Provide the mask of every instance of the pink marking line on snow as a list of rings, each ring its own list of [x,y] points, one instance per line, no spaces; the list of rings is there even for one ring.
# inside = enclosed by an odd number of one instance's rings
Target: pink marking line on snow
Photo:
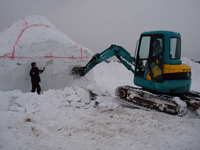
[[[26,26],[27,28],[28,24],[26,20],[25,19],[25,18],[22,19],[25,21]]]
[[[52,56],[42,56],[42,58],[61,58],[74,59],[83,59],[83,58],[87,59],[92,58],[87,56],[83,57],[66,57]]]
[[[5,29],[1,31],[0,30],[0,34],[11,27],[13,24],[20,20],[20,19],[16,21]]]
[[[82,52],[83,48],[76,42],[73,40],[68,36],[67,35],[56,28],[52,27],[48,25],[42,24],[33,24],[28,26],[28,24],[26,20],[25,19],[24,17],[23,19],[24,21],[26,26],[20,33],[18,36],[16,41],[13,47],[13,49],[12,56],[7,56],[7,54],[3,55],[5,56],[0,56],[0,58],[10,58],[14,60],[16,58],[31,58],[29,57],[21,57],[15,56],[15,50],[18,43],[19,42],[22,35],[26,30],[26,29],[35,27],[42,26],[48,28],[50,28],[56,30],[60,32],[66,36],[72,41],[78,45],[80,49],[80,55],[82,56],[78,57],[64,57],[52,56],[52,52],[50,52],[50,56],[42,56],[42,58],[60,58],[75,59],[80,59],[80,64],[81,66],[81,62],[83,58],[87,58],[85,59],[92,58],[87,56],[83,57],[82,54]],[[15,22],[7,28],[8,30]],[[4,30],[0,32],[1,34]]]
[[[7,57],[6,53],[4,56],[0,56],[0,58],[6,58]]]

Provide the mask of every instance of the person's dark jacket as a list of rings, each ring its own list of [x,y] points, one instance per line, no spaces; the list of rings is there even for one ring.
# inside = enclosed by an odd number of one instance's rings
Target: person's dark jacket
[[[31,82],[36,82],[34,83],[39,82],[41,81],[39,75],[41,73],[45,70],[43,69],[44,70],[40,70],[36,67],[37,68],[32,68],[30,71],[29,75],[31,76]]]

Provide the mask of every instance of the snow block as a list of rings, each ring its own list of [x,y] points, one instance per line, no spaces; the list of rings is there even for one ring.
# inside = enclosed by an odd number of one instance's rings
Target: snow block
[[[40,84],[43,91],[50,89],[64,89],[65,87],[69,87],[74,84],[74,80],[79,80],[75,83],[78,85],[80,84],[88,85],[88,81],[94,82],[93,76],[91,71],[84,79],[75,77],[70,74],[73,67],[79,65],[85,65],[94,54],[86,48],[80,45],[69,37],[64,33],[56,28],[48,19],[42,16],[27,16],[27,17],[20,19],[4,30],[0,32],[0,76],[1,84],[5,86],[0,86],[0,91],[5,91],[19,89],[23,92],[31,92],[31,79],[29,75],[29,72],[31,68],[31,62],[36,62],[38,68],[41,69],[46,65],[46,62],[53,59],[53,65],[47,66],[44,72],[40,75],[41,79],[41,83]],[[84,80],[81,82],[79,81]]]
[[[82,102],[78,102],[74,101],[72,102],[71,103],[72,108],[73,107],[80,108],[86,105]]]

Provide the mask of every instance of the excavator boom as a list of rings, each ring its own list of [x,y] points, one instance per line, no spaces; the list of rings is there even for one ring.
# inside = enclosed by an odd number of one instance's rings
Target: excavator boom
[[[120,46],[115,45],[111,45],[111,46],[102,52],[100,53],[95,54],[89,62],[83,67],[77,66],[79,67],[74,67],[72,70],[72,74],[77,74],[81,76],[84,76],[86,74],[93,68],[98,64],[114,56],[115,56],[122,62],[124,66],[134,74],[134,69],[133,69],[135,61],[135,57],[134,59],[129,52],[122,47]]]

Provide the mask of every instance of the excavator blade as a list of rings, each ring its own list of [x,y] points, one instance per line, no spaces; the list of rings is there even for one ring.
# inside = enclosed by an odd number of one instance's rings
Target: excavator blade
[[[77,75],[84,76],[84,71],[85,67],[77,66],[73,67],[73,69],[71,71],[71,75]]]

